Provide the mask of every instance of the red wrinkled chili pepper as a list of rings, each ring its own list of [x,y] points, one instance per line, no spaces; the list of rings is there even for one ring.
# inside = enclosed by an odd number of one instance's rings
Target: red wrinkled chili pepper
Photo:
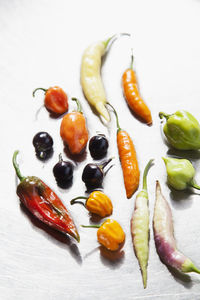
[[[61,201],[59,197],[41,180],[38,177],[32,176],[23,177],[19,169],[16,159],[19,151],[15,151],[13,155],[13,165],[15,169],[17,175],[21,183],[17,187],[17,194],[22,202],[33,215],[41,221],[53,228],[63,233],[66,233],[75,238],[79,243],[80,239],[78,232],[74,223],[68,211]]]
[[[35,95],[36,91],[41,90],[45,92],[44,105],[48,111],[56,115],[61,115],[66,112],[68,111],[68,97],[66,93],[65,93],[63,89],[57,86],[55,86],[47,89],[41,88],[36,88],[33,92],[33,97],[35,97]]]

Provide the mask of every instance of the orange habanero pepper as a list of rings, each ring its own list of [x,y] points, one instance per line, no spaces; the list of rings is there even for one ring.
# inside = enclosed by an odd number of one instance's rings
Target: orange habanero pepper
[[[125,234],[120,224],[116,221],[112,219],[108,219],[100,225],[87,225],[89,226],[82,225],[82,227],[89,228],[98,228],[97,235],[98,242],[102,245],[109,250],[114,251],[120,249],[123,244],[125,240]]]
[[[131,64],[130,68],[126,69],[122,77],[122,84],[124,95],[128,105],[129,105],[130,109],[146,123],[149,125],[153,124],[152,123],[152,118],[151,113],[149,109],[141,97],[138,88],[137,80],[136,75],[133,69],[133,63],[134,57],[132,54],[131,59]]]
[[[86,121],[84,115],[83,115],[80,103],[76,98],[72,98],[73,101],[76,101],[77,105],[77,111],[74,111],[65,115],[62,120],[60,128],[60,135],[63,141],[68,147],[71,154],[81,154],[85,149],[88,139],[88,131],[86,125]]]
[[[44,104],[47,110],[52,113],[57,115],[61,115],[66,112],[68,111],[68,97],[66,93],[65,93],[63,89],[57,86],[55,86],[47,89],[41,88],[36,88],[33,92],[33,97],[35,97],[35,93],[37,90],[41,90],[45,92]]]
[[[107,195],[100,191],[93,191],[89,196],[89,197],[80,196],[75,198],[70,201],[71,205],[78,203],[84,205],[87,210],[92,213],[98,215],[103,218],[103,217],[111,215],[113,210],[113,206],[111,201],[109,197]],[[85,203],[81,201],[76,201],[79,199],[85,199],[86,201]]]
[[[140,175],[139,169],[136,152],[132,141],[131,138],[128,133],[120,128],[118,116],[116,111],[112,105],[108,103],[107,104],[111,106],[114,112],[116,117],[117,127],[117,145],[123,173],[124,182],[126,193],[127,198],[130,198],[137,189],[138,188]]]

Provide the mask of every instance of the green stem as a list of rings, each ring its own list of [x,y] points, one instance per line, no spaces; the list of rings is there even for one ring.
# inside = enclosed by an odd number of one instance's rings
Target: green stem
[[[131,60],[130,69],[133,69],[133,64],[134,60],[133,49],[131,49]]]
[[[78,99],[73,97],[72,100],[73,101],[75,101],[77,105],[77,112],[83,113],[82,112],[82,108],[80,103]]]
[[[21,175],[21,173],[19,167],[17,163],[16,158],[19,152],[20,151],[16,150],[13,155],[12,162],[16,172],[17,176],[19,179],[21,181],[25,179],[25,177]]]
[[[100,228],[101,225],[81,225],[81,227],[88,228]]]
[[[109,43],[113,40],[118,38],[118,37],[126,35],[129,36],[131,35],[128,33],[119,33],[121,34],[116,34],[110,37],[105,41],[103,42],[105,46],[105,50],[107,48]]]
[[[73,198],[70,202],[71,205],[76,204],[77,204],[77,203],[82,205],[85,206],[85,203],[81,201],[75,201],[78,199],[83,199],[87,200],[89,198],[82,196],[78,196],[80,197]]]
[[[46,94],[47,90],[48,89],[40,88],[36,88],[33,92],[32,94],[34,98],[35,96],[36,91],[41,90],[45,92]]]
[[[163,112],[159,112],[159,115],[160,119],[163,119],[164,116],[168,121],[168,118],[172,115],[168,114],[167,114]]]
[[[190,183],[190,186],[196,189],[200,190],[200,186],[196,184],[194,180],[193,179]]]
[[[111,160],[115,157],[113,157],[111,158],[99,165],[98,165],[101,170],[102,168],[102,170],[107,166],[110,161],[113,161]]]
[[[143,190],[147,191],[147,175],[150,168],[153,162],[153,159],[149,160],[149,161],[146,166],[144,170],[143,177]]]
[[[192,272],[196,272],[196,273],[200,274],[200,270],[193,264],[192,268]]]
[[[117,131],[120,131],[121,129],[120,125],[119,124],[119,120],[118,115],[114,107],[108,102],[107,101],[107,105],[108,105],[112,108],[114,113],[116,117]]]

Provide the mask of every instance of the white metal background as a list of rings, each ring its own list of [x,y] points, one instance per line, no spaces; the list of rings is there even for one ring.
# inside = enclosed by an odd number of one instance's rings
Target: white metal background
[[[42,0],[31,1],[19,0],[0,0],[0,90],[1,116],[0,120],[1,154],[0,171],[1,179],[0,222],[0,299],[6,300],[39,299],[99,300],[124,299],[200,299],[200,278],[198,274],[181,275],[169,270],[160,261],[155,249],[152,232],[152,219],[155,196],[155,181],[159,178],[164,194],[172,207],[175,231],[178,247],[200,267],[200,223],[199,219],[200,207],[200,194],[196,193],[171,191],[167,185],[165,168],[161,157],[168,154],[174,154],[191,159],[197,171],[196,179],[200,182],[199,153],[185,152],[175,152],[169,149],[163,140],[158,112],[163,111],[171,113],[184,108],[192,113],[200,120],[200,38],[200,0],[162,0],[86,1]],[[92,221],[86,210],[81,206],[70,207],[70,199],[85,192],[85,187],[81,179],[82,171],[87,162],[92,162],[88,149],[83,160],[76,163],[73,185],[69,190],[62,190],[57,187],[51,170],[58,159],[60,151],[67,160],[63,150],[63,144],[59,135],[60,119],[52,119],[44,108],[39,110],[43,102],[43,93],[38,92],[35,99],[31,98],[33,89],[40,86],[46,88],[58,84],[71,96],[79,98],[82,104],[91,137],[98,132],[106,133],[110,144],[108,156],[115,156],[114,165],[106,176],[104,183],[104,190],[111,198],[114,206],[113,217],[119,221],[126,233],[126,241],[121,253],[114,255],[102,250],[96,239],[96,230],[81,228],[80,224],[87,224]],[[109,101],[113,104],[119,113],[121,126],[129,132],[134,142],[138,157],[141,174],[148,160],[154,157],[155,163],[149,172],[148,183],[151,222],[150,227],[150,248],[147,290],[143,289],[140,271],[132,247],[130,232],[130,221],[136,193],[130,200],[126,200],[121,169],[116,146],[116,127],[114,115],[109,126],[105,127],[93,113],[83,96],[80,84],[80,64],[83,51],[92,42],[105,39],[118,32],[128,32],[132,34],[132,39],[123,36],[114,43],[103,65],[102,76]],[[16,177],[11,161],[15,148],[20,150],[19,161],[21,170],[24,175],[35,175],[41,178],[56,191],[70,211],[79,229],[81,240],[79,244],[44,226],[23,209],[16,194]],[[151,109],[153,117],[153,126],[149,127],[141,123],[132,116],[124,100],[121,87],[121,74],[129,66],[131,46],[134,51],[136,68],[141,94]],[[50,160],[44,163],[36,159],[32,143],[33,134],[43,130],[49,131],[54,140],[54,154]],[[70,111],[74,108],[74,103],[70,102]]]

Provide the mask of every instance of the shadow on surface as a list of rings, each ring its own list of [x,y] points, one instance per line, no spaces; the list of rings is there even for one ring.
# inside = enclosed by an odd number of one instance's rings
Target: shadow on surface
[[[192,160],[196,160],[200,159],[200,151],[196,150],[179,150],[172,148],[171,148],[167,151],[167,155],[172,156],[176,158],[182,158]]]
[[[125,253],[124,252],[121,248],[117,251],[113,251],[107,250],[104,246],[100,246],[99,248],[100,250],[101,260],[104,265],[112,269],[115,269],[121,266],[124,260]]]
[[[71,160],[75,162],[76,165],[78,165],[76,164],[85,160],[87,156],[86,147],[84,148],[80,154],[76,154],[76,155],[70,153],[69,149],[67,145],[64,145],[64,147],[63,151],[67,157]]]
[[[184,286],[184,287],[188,289],[192,288],[193,284],[193,283],[190,276],[186,274],[182,273],[175,269],[169,266],[167,266],[168,269],[171,274],[176,281]]]
[[[182,191],[178,191],[172,188],[170,188],[170,197],[172,206],[178,209],[183,210],[188,208],[192,206],[193,200],[188,198],[192,195],[191,192],[188,190]]]
[[[64,248],[66,248],[71,255],[76,261],[78,264],[82,264],[82,258],[77,245],[73,241],[71,237],[66,234],[65,236],[65,234],[55,230],[56,229],[51,228],[47,225],[41,221],[39,220],[29,212],[29,211],[21,202],[20,204],[20,208],[23,214],[26,215],[31,222],[34,226],[36,228],[42,230],[43,233],[47,234],[48,238],[50,237],[52,242]]]

